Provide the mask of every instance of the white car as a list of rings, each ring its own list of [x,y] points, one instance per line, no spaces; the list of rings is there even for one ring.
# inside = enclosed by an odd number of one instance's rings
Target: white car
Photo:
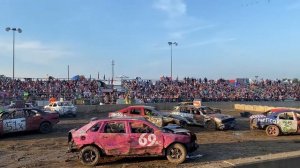
[[[56,101],[49,104],[50,105],[44,106],[45,111],[46,110],[49,110],[55,112],[57,112],[60,116],[65,115],[73,115],[71,116],[76,117],[77,111],[77,107],[73,105],[70,101]]]

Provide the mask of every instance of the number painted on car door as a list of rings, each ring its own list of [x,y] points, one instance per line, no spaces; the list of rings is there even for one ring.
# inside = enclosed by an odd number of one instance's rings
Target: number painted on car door
[[[24,118],[16,118],[18,119],[13,119],[3,120],[3,130],[5,133],[8,132],[14,132],[25,131],[26,129],[26,119]]]

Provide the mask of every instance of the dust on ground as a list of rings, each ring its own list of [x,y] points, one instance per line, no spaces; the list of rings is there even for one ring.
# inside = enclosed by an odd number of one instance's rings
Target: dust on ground
[[[180,165],[172,165],[164,157],[138,157],[128,158],[112,157],[104,158],[100,164],[95,167],[108,167],[119,168],[132,167],[137,168],[158,167],[162,168],[173,167],[231,167],[243,163],[262,160],[265,158],[270,159],[290,156],[300,155],[300,135],[292,135],[275,137],[268,137],[263,130],[249,131],[249,118],[242,118],[238,111],[230,110],[226,110],[221,113],[233,115],[237,118],[237,124],[238,128],[234,130],[222,131],[208,131],[201,127],[189,127],[189,129],[196,133],[199,146],[198,150],[193,153],[194,156],[203,156],[190,159]],[[95,117],[102,118],[107,116],[107,113],[95,113],[78,113],[77,118],[62,118],[60,122],[54,128],[53,132],[49,134],[41,134],[34,132],[30,132],[10,134],[0,137],[0,167],[9,167],[30,168],[37,167],[41,168],[58,167],[69,167],[75,168],[84,167],[80,162],[76,153],[67,153],[67,134],[69,130],[79,127],[89,122],[90,118]]]

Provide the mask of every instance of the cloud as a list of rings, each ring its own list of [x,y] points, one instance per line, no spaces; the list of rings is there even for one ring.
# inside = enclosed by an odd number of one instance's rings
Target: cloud
[[[69,57],[73,54],[72,53],[68,51],[69,50],[65,48],[60,45],[50,44],[43,43],[39,41],[20,41],[15,43],[15,53],[19,60],[26,63],[36,64],[43,65],[55,62],[58,59],[64,59]],[[11,42],[11,40],[1,40],[0,43],[0,54],[2,55],[11,57],[12,51],[12,44],[7,41]]]
[[[221,43],[234,41],[237,39],[235,38],[212,38],[214,39],[210,39],[203,41],[197,42],[183,46],[185,48],[186,48],[201,46],[210,44]]]
[[[218,37],[220,38],[213,38],[202,41],[192,43],[182,44],[184,43],[179,43],[178,46],[179,47],[182,49],[189,48],[197,47],[205,45],[213,44],[217,44],[230,42],[235,41],[238,39],[233,37],[224,38]],[[166,42],[166,45],[158,44],[154,44],[153,47],[157,49],[155,50],[169,50],[170,48],[167,44]]]
[[[155,8],[167,13],[169,17],[176,17],[181,16],[186,14],[186,3],[185,5],[184,0],[157,0],[154,2],[154,6]]]
[[[212,28],[216,26],[214,25],[205,25],[203,26],[199,26],[192,28],[188,28],[190,29],[176,31],[172,32],[169,34],[171,38],[177,39],[182,38],[187,35],[201,30],[206,29]]]
[[[166,29],[168,32],[167,34],[171,41],[172,40],[179,40],[192,33],[194,33],[200,30],[215,27],[215,25],[206,22],[201,19],[188,15],[187,6],[187,4],[185,0],[155,0],[153,5],[155,9],[162,11],[163,13],[167,15],[167,18],[163,21],[163,25]]]

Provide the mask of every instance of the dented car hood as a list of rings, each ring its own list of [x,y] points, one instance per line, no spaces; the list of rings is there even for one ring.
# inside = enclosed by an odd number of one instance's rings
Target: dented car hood
[[[80,136],[86,134],[86,133],[91,127],[97,123],[97,121],[90,121],[89,123],[78,129],[79,128],[75,128],[69,131],[70,133],[75,134],[76,137],[77,133],[79,137]]]

